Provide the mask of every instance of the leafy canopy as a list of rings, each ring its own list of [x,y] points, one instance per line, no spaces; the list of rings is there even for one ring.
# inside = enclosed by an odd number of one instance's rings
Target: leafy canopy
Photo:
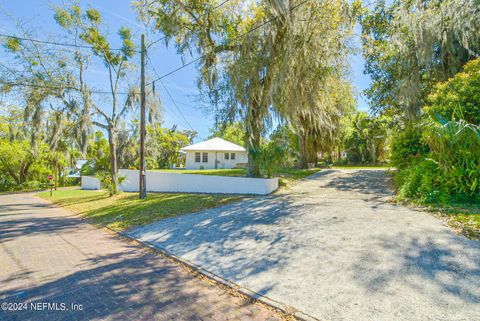
[[[463,72],[458,73],[447,81],[436,85],[433,92],[428,99],[429,103],[424,109],[426,113],[435,118],[441,118],[445,120],[463,119],[470,123],[480,125],[480,58],[471,61],[465,65]]]

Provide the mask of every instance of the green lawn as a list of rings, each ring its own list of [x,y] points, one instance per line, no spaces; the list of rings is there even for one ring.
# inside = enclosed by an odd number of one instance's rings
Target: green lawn
[[[119,231],[146,224],[153,222],[157,220],[219,206],[227,204],[242,199],[242,196],[235,195],[211,194],[192,194],[170,193],[149,193],[146,199],[142,200],[138,199],[138,193],[122,193],[112,197],[108,197],[108,193],[103,191],[91,191],[77,189],[73,190],[62,190],[54,191],[53,197],[50,197],[49,192],[42,192],[36,195],[45,199],[67,208],[89,219],[94,223],[114,229]]]
[[[238,195],[216,194],[157,193],[149,193],[146,199],[138,200],[138,193],[123,193],[109,198],[106,191],[92,191],[76,189],[54,191],[51,198],[48,192],[42,192],[36,195],[80,214],[98,224],[117,230],[126,230],[136,226],[144,225],[160,219],[194,212],[230,203],[241,199],[245,196]],[[319,171],[321,169],[282,169],[276,171],[274,176],[279,178],[279,186],[284,187],[293,182],[299,180]],[[163,171],[184,174],[196,174],[230,176],[245,176],[246,172],[244,169],[218,169],[216,170],[160,170]]]
[[[321,170],[319,168],[305,169],[296,169],[278,169],[274,172],[273,176],[279,178],[279,186],[282,187],[288,186],[290,184],[313,174]],[[169,172],[181,174],[196,174],[211,175],[226,176],[243,177],[247,174],[245,169],[223,169],[201,170],[156,170],[158,171],[165,172]]]

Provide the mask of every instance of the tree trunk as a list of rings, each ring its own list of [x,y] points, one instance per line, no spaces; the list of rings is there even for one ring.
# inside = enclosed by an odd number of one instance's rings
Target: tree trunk
[[[9,137],[10,143],[13,143],[15,139],[15,130],[13,125],[9,125]]]
[[[110,155],[111,177],[112,183],[111,181],[112,186],[110,192],[111,195],[119,193],[118,192],[118,180],[117,171],[118,173],[117,166],[117,156],[116,139],[115,130],[112,125],[110,125],[108,131],[109,145]]]
[[[307,145],[307,136],[305,130],[301,130],[299,127],[298,132],[298,149],[299,147],[298,153],[299,151],[298,158],[298,168],[302,169],[307,168],[307,164],[309,161],[309,155]]]
[[[58,181],[59,177],[58,173],[59,173],[58,169],[59,165],[58,160],[58,151],[56,152],[55,165],[54,182],[55,185],[54,186],[55,192],[57,189]]]
[[[376,163],[377,161],[376,150],[376,146],[375,142],[372,142],[371,145],[371,159],[372,163]]]
[[[33,162],[34,161],[30,161],[26,163],[21,165],[20,168],[19,179],[19,183],[21,184],[26,182],[28,177],[29,169],[31,166]]]
[[[248,109],[248,113],[246,121],[247,147],[248,157],[247,172],[247,176],[252,177],[260,177],[259,154],[260,150],[261,136],[261,125],[262,121],[258,113],[257,106],[253,105]]]

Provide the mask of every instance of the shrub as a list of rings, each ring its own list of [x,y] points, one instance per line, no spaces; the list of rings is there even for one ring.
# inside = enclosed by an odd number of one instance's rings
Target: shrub
[[[394,135],[391,152],[391,164],[399,169],[407,168],[411,164],[423,158],[428,153],[429,149],[428,145],[422,140],[422,129],[420,124],[415,125],[411,124],[406,127],[403,131],[398,132]]]
[[[116,188],[115,184],[113,184],[112,177],[110,172],[103,171],[99,171],[98,173],[97,171],[96,177],[100,180],[101,186],[104,189],[108,191],[110,196],[114,196]],[[125,177],[123,176],[118,176],[118,183],[120,184],[124,181]]]
[[[90,161],[89,161],[84,164],[83,165],[80,171],[82,176],[89,176],[94,175],[94,162]]]
[[[413,199],[425,203],[472,203],[480,201],[480,127],[461,120],[442,123],[435,121],[431,121],[425,124],[423,138],[428,144],[430,151],[427,157],[419,157],[400,169],[396,176],[396,183],[399,197]]]
[[[464,66],[464,71],[457,74],[452,78],[445,82],[437,84],[433,92],[428,98],[429,103],[424,109],[427,114],[434,118],[440,118],[446,120],[456,120],[463,119],[472,124],[480,125],[480,58],[471,61]]]
[[[277,145],[274,141],[270,141],[269,143],[262,145],[259,153],[258,154],[258,158],[260,165],[260,167],[264,173],[264,175],[268,177],[272,177],[275,170],[279,167],[286,156],[286,152],[285,149]]]
[[[436,160],[446,187],[450,192],[450,194],[459,196],[463,200],[470,200],[480,195],[480,126],[470,124],[463,120],[441,123],[432,121],[426,128],[424,136],[430,147],[432,156]]]
[[[445,194],[438,179],[440,173],[437,166],[433,160],[429,159],[421,159],[413,162],[407,167],[399,171],[395,177],[396,183],[399,187],[397,192],[400,199],[414,199],[421,202],[432,203],[445,202]]]
[[[40,190],[44,189],[48,187],[44,182],[34,180],[32,181],[28,181],[21,184],[16,187],[17,190],[24,191],[31,191]]]

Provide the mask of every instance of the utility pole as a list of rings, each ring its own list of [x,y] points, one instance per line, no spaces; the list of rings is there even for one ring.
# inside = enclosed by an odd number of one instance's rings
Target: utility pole
[[[145,81],[145,57],[146,53],[145,42],[145,36],[143,33],[141,36],[141,91],[140,110],[141,114],[140,123],[140,151],[139,182],[139,195],[140,199],[145,198],[147,194],[146,189],[146,173],[145,150],[145,142],[146,128],[145,119],[146,109],[145,104],[146,104]]]

